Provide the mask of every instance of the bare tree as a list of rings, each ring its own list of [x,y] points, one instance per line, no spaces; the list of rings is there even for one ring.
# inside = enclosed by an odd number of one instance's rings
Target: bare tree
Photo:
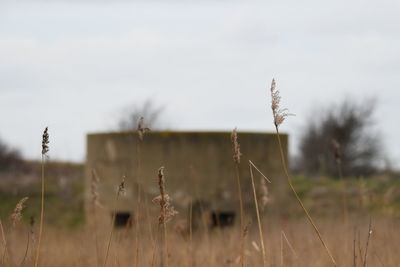
[[[308,120],[300,141],[300,156],[297,163],[297,169],[311,175],[321,174],[337,177],[337,168],[336,164],[339,156],[343,173],[345,176],[364,175],[368,175],[377,171],[382,148],[378,132],[373,129],[372,117],[376,106],[373,100],[365,101],[357,103],[351,100],[347,100],[338,105],[333,105],[323,112],[318,115],[312,114],[312,119]],[[338,155],[337,146],[340,145],[340,155]]]
[[[139,105],[134,105],[130,107],[126,108],[126,110],[118,125],[120,130],[125,131],[136,130],[138,127],[138,123],[141,117],[145,118],[146,126],[153,130],[163,128],[162,115],[164,108],[159,106],[156,106],[152,100],[148,99],[143,104]]]

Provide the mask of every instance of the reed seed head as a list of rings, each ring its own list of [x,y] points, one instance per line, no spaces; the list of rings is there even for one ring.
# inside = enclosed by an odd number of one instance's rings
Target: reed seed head
[[[49,141],[48,127],[46,127],[43,133],[42,138],[42,155],[46,155],[49,150],[49,145],[48,147]]]
[[[99,197],[98,188],[99,178],[95,169],[92,169],[91,184],[90,186],[91,198],[92,205],[93,209],[95,206],[101,207],[101,205],[99,201]]]
[[[271,106],[273,114],[275,127],[277,127],[277,128],[283,123],[286,118],[287,117],[293,115],[293,114],[288,113],[288,109],[284,108],[285,109],[281,109],[280,106],[281,97],[279,92],[276,88],[276,83],[274,79],[272,81],[270,91],[271,89],[271,97],[272,99]]]
[[[231,134],[231,143],[232,147],[233,159],[236,164],[239,164],[240,162],[240,158],[242,154],[241,155],[240,149],[240,145],[238,142],[237,132],[237,128],[234,128],[234,129]]]
[[[178,213],[171,204],[171,199],[168,194],[165,193],[165,184],[164,167],[160,167],[158,171],[158,182],[160,193],[160,195],[156,197],[151,201],[154,203],[160,205],[160,209],[159,224],[162,225],[170,221],[174,215],[178,214]]]
[[[18,202],[13,212],[10,217],[12,222],[12,226],[15,227],[16,224],[21,220],[22,216],[22,211],[24,208],[24,204],[28,199],[28,197],[24,197]]]

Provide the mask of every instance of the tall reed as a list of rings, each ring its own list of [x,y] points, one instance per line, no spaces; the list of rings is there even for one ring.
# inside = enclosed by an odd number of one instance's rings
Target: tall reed
[[[108,240],[107,246],[105,254],[105,258],[103,263],[103,267],[105,267],[107,263],[108,258],[110,249],[111,247],[112,240],[114,229],[115,220],[116,212],[113,212],[111,224],[111,227]],[[118,188],[115,200],[115,205],[113,206],[117,206],[118,200],[121,195],[124,194],[125,190],[125,177],[123,177],[121,182]]]
[[[370,239],[372,232],[372,220],[370,217],[369,223],[368,234],[367,236],[366,247],[364,255],[363,267],[366,267],[367,265],[367,261],[368,251]]]
[[[232,131],[231,136],[231,141],[233,157],[235,172],[237,185],[239,202],[240,218],[240,249],[241,247],[240,254],[240,266],[244,267],[244,255],[245,257],[244,248],[244,214],[243,202],[241,184],[239,171],[240,159],[241,155],[242,155],[240,151],[240,146],[237,139],[237,130],[236,128]]]
[[[335,267],[337,263],[325,242],[319,230],[302,202],[295,189],[291,181],[291,180],[286,163],[285,157],[282,146],[282,143],[279,130],[279,126],[283,123],[286,118],[292,114],[288,113],[288,109],[280,109],[280,102],[281,98],[278,90],[276,90],[276,84],[273,78],[271,85],[271,89],[270,87],[272,101],[271,102],[271,107],[273,115],[274,123],[281,159],[281,161],[286,179],[288,184],[296,199],[306,215],[308,220],[314,229],[318,237],[330,258]]]
[[[0,220],[0,228],[2,236],[3,246],[4,246],[4,250],[1,261],[1,266],[5,266],[5,261],[8,260],[8,264],[10,267],[11,263],[11,257],[10,257],[8,245],[7,240],[5,234],[5,233],[1,219]]]
[[[91,182],[90,188],[91,198],[91,210],[93,217],[93,228],[95,240],[96,254],[97,266],[101,266],[100,256],[98,234],[97,214],[96,209],[100,206],[98,188],[99,178],[95,169],[92,169]]]
[[[141,209],[141,173],[141,148],[144,138],[144,134],[148,131],[150,131],[150,129],[145,127],[144,124],[144,118],[140,117],[138,124],[137,131],[138,135],[137,150],[137,171],[136,175],[137,193],[136,213],[135,220],[135,247],[136,251],[135,262],[135,267],[138,267],[139,261],[139,249],[140,229],[139,224]]]
[[[44,170],[45,172],[44,164],[45,166],[45,161],[49,148],[48,143],[49,145],[49,140],[48,127],[46,127],[43,133],[42,138],[42,143],[41,164],[42,169],[41,174],[42,172],[41,181],[41,210],[40,217],[39,232],[38,243],[35,260],[34,266],[37,267],[39,263],[41,244],[42,236],[43,232],[44,216],[44,205],[45,183],[45,178],[44,180],[45,175]]]
[[[165,185],[165,181],[164,168],[163,166],[158,169],[158,184],[160,195],[153,199],[153,203],[159,204],[160,206],[159,224],[159,228],[162,227],[163,234],[160,235],[161,239],[163,239],[163,247],[161,251],[161,266],[165,266],[168,267],[168,250],[167,229],[166,224],[172,217],[178,213],[170,203],[171,199],[166,192]]]
[[[262,251],[263,261],[263,267],[267,266],[267,261],[265,247],[264,242],[264,238],[263,234],[261,221],[259,208],[255,185],[254,181],[253,168],[253,167],[259,172],[260,172],[263,177],[269,182],[270,182],[258,169],[249,159],[249,167],[251,180],[252,184],[254,200],[256,211],[258,227],[259,231],[260,243]]]

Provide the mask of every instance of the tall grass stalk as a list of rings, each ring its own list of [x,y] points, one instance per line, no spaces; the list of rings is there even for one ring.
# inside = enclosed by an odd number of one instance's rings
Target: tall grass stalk
[[[357,263],[356,265],[357,260],[356,251],[356,228],[354,228],[353,235],[353,267],[356,267]]]
[[[369,223],[368,234],[366,243],[366,247],[364,255],[363,267],[366,267],[367,265],[367,261],[368,251],[369,243],[372,232],[372,221],[371,217]]]
[[[297,253],[296,252],[294,248],[288,239],[284,231],[282,229],[281,233],[286,242],[294,256],[295,256],[296,259],[299,258]]]
[[[146,218],[148,226],[148,229],[152,246],[153,252],[152,250],[150,262],[150,267],[152,267],[154,266],[156,250],[156,246],[157,244],[154,237],[151,220],[150,219],[150,214],[149,210],[148,205],[147,195],[144,195],[144,199],[146,207],[145,212],[146,210]]]
[[[107,246],[105,254],[105,258],[103,263],[103,267],[105,267],[107,263],[108,258],[110,249],[111,247],[112,240],[114,229],[115,220],[116,212],[114,212],[112,216],[111,227],[108,240]],[[125,177],[123,177],[122,181],[119,186],[118,189],[115,200],[115,205],[113,206],[117,206],[119,196],[125,192]]]
[[[263,261],[263,267],[267,266],[267,261],[263,235],[262,226],[261,222],[259,209],[258,205],[258,201],[256,191],[254,180],[253,170],[252,169],[254,165],[249,159],[249,167],[251,180],[252,184],[254,200],[256,211],[258,227],[260,240],[261,247],[262,251]]]
[[[99,178],[95,169],[92,169],[92,177],[90,191],[91,189],[91,206],[93,218],[93,228],[95,239],[96,256],[97,266],[101,266],[100,253],[98,237],[98,230],[97,217],[96,206],[100,206],[98,198],[99,198],[97,187],[98,186]]]
[[[135,214],[135,247],[136,251],[135,262],[135,267],[138,267],[139,263],[139,247],[140,229],[139,224],[141,209],[141,147],[143,142],[144,136],[144,135],[149,129],[144,127],[144,118],[140,117],[138,124],[137,131],[138,135],[137,150],[137,172],[136,176],[137,190],[137,198]]]
[[[193,267],[194,266],[193,251],[193,231],[192,227],[193,219],[193,201],[191,198],[190,202],[189,211],[189,258],[190,264],[189,262],[189,267]]]
[[[9,253],[7,240],[5,234],[5,233],[1,219],[0,220],[0,228],[2,236],[3,245],[4,247],[4,251],[2,257],[1,265],[4,266],[5,266],[5,259],[7,258],[9,266],[11,264],[10,261],[10,255]]]
[[[240,178],[240,173],[239,169],[241,153],[240,150],[240,146],[237,139],[237,129],[235,128],[232,132],[231,136],[231,140],[233,156],[234,165],[235,173],[237,184],[239,202],[240,218],[240,266],[244,267],[244,255],[245,257],[244,248],[244,214],[243,201],[241,185]]]
[[[45,181],[44,176],[45,178],[45,161],[47,154],[49,150],[48,143],[49,145],[49,140],[48,127],[46,127],[43,133],[42,138],[42,145],[41,166],[41,208],[40,219],[39,232],[38,243],[35,260],[34,266],[37,267],[39,263],[41,244],[42,236],[43,232],[44,216],[44,209]]]
[[[304,212],[308,220],[314,229],[318,237],[326,251],[332,262],[337,267],[337,263],[325,242],[318,228],[314,222],[312,218],[302,202],[295,189],[291,181],[286,162],[279,130],[279,127],[287,117],[291,115],[291,114],[287,112],[287,109],[281,109],[279,105],[280,103],[280,97],[279,92],[276,88],[275,80],[272,80],[271,89],[272,102],[271,107],[272,109],[277,140],[280,153],[281,161],[286,179],[289,186],[296,199]]]
[[[168,250],[167,229],[166,224],[173,216],[177,214],[174,208],[170,202],[171,200],[168,194],[166,193],[165,184],[164,168],[163,166],[158,169],[158,183],[160,195],[153,199],[153,202],[160,205],[160,211],[158,227],[160,231],[160,225],[163,233],[159,235],[163,241],[163,246],[161,251],[161,266],[165,266],[168,267]]]
[[[160,193],[160,208],[159,225],[159,229],[160,231],[160,226],[162,226],[162,232],[164,232],[160,235],[162,240],[163,240],[162,244],[163,248],[161,250],[161,256],[160,260],[161,262],[161,266],[165,266],[168,267],[168,242],[167,238],[166,217],[166,199],[165,186],[164,167],[160,167],[158,173],[158,181]]]

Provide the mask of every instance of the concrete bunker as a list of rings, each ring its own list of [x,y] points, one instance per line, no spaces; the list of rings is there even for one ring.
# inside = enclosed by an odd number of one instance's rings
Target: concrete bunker
[[[87,158],[85,171],[86,189],[86,210],[90,212],[90,197],[91,171],[95,169],[100,179],[98,186],[99,199],[104,207],[104,212],[98,214],[98,221],[109,222],[110,214],[116,212],[115,225],[119,227],[133,224],[137,198],[137,189],[141,188],[142,194],[142,208],[148,209],[151,218],[157,221],[159,208],[150,201],[158,195],[157,178],[157,171],[160,166],[165,166],[166,183],[167,191],[178,214],[179,219],[189,219],[188,207],[192,202],[193,214],[192,223],[193,229],[198,228],[206,222],[209,227],[227,227],[238,222],[237,192],[231,147],[230,132],[163,132],[147,132],[141,144],[136,132],[88,134],[87,139]],[[238,132],[238,138],[242,154],[242,165],[240,169],[243,194],[251,196],[248,168],[246,164],[250,158],[260,170],[272,176],[276,173],[280,174],[282,169],[275,135],[268,133],[248,133]],[[115,202],[116,190],[124,175],[127,192]],[[282,134],[283,149],[287,154],[287,135]],[[251,198],[244,198],[245,205],[252,202]],[[140,144],[140,155],[137,153]],[[90,220],[90,214],[86,217]]]

